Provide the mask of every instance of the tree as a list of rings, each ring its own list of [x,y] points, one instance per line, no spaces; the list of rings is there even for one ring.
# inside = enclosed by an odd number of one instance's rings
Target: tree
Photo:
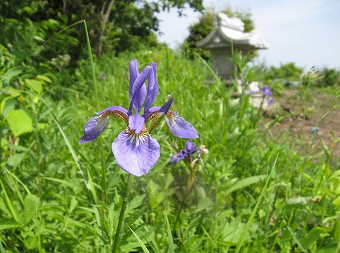
[[[284,79],[284,80],[295,81],[300,79],[303,71],[303,68],[296,66],[294,62],[290,62],[290,63],[283,64],[278,68],[274,66],[271,66],[267,73],[267,80]]]
[[[0,39],[0,44],[5,45],[11,45],[17,48],[21,48],[26,40],[32,43],[35,48],[45,40],[55,34],[59,31],[81,20],[86,20],[89,28],[90,36],[92,45],[98,55],[102,54],[105,50],[113,50],[117,53],[127,50],[133,50],[138,48],[140,44],[155,45],[156,39],[154,33],[159,31],[159,21],[156,16],[158,12],[176,7],[180,16],[184,8],[188,5],[196,11],[203,11],[202,0],[164,0],[158,1],[136,0],[126,0],[122,1],[114,0],[53,0],[49,1],[39,0],[2,0],[0,3],[0,25],[2,28],[2,35]],[[80,45],[85,45],[85,38],[83,30],[78,27],[73,27],[67,29],[55,38],[51,50],[44,49],[42,54],[48,58],[57,53],[71,52],[72,59],[77,59],[81,53]],[[31,32],[24,34],[28,27],[32,27]]]

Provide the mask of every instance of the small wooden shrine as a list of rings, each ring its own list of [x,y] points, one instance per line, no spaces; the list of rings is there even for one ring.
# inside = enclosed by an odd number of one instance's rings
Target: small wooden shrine
[[[217,14],[214,28],[207,37],[197,42],[197,46],[204,49],[210,50],[212,54],[212,62],[214,71],[223,79],[228,80],[232,79],[232,74],[234,70],[234,66],[230,60],[232,56],[232,50],[242,53],[244,55],[251,51],[269,48],[266,44],[259,33],[254,31],[249,33],[244,32],[244,24],[239,18],[231,18],[223,13]]]

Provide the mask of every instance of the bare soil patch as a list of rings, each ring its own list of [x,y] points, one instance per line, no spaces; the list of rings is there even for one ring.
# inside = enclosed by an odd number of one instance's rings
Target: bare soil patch
[[[340,146],[339,142],[340,138],[340,106],[339,97],[333,96],[328,94],[312,91],[305,100],[294,90],[288,90],[281,96],[275,100],[278,104],[274,110],[285,118],[273,126],[271,130],[274,136],[285,134],[294,142],[293,149],[304,156],[307,152],[311,152],[313,155],[323,150],[326,145],[333,159],[336,164],[340,164]],[[318,127],[318,133],[313,135],[311,129]],[[274,115],[269,110],[269,115]],[[321,145],[323,140],[325,146]]]

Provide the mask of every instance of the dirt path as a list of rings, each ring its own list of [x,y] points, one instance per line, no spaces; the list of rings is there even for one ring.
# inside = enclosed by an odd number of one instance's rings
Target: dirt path
[[[287,134],[295,140],[294,150],[295,150],[303,155],[308,151],[312,142],[316,145],[313,146],[312,153],[314,154],[322,150],[322,143],[320,139],[322,139],[330,151],[336,164],[340,165],[340,98],[338,97],[316,92],[311,93],[305,103],[296,91],[288,90],[285,94],[276,100],[280,105],[276,107],[276,113],[279,113],[284,116],[284,120],[276,124],[272,129],[272,131],[275,135],[280,134]],[[314,126],[318,128],[318,135],[313,137],[311,130]]]

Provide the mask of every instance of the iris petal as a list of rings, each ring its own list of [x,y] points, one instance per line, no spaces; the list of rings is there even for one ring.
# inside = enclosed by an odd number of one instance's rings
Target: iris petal
[[[170,98],[162,107],[156,107],[150,108],[148,116],[146,119],[146,126],[149,133],[153,133],[152,132],[158,125],[164,116],[165,116],[169,109],[172,103],[173,99],[174,98]]]
[[[98,115],[102,115],[100,114],[107,116],[111,115],[121,119],[127,123],[128,123],[128,119],[127,110],[124,108],[120,106],[111,106],[101,111],[96,113]]]
[[[100,135],[107,125],[107,124],[109,117],[107,116],[103,116],[102,114],[92,118],[88,121],[86,123],[84,127],[84,134],[82,138],[79,141],[80,144],[84,144],[83,143],[92,141],[98,137]]]
[[[84,134],[82,138],[80,139],[79,143],[81,144],[83,143],[92,141],[98,137],[103,131],[107,125],[108,120],[110,116],[114,116],[119,118],[128,123],[128,118],[127,111],[125,108],[118,106],[111,106],[101,111],[96,113],[97,115],[85,123],[84,130]]]
[[[151,63],[152,71],[151,69],[148,83],[148,88],[146,100],[144,108],[144,116],[145,118],[148,116],[150,107],[153,102],[155,98],[158,95],[159,89],[156,74],[156,67],[157,67],[156,63]]]
[[[192,155],[190,154],[194,154],[198,149],[198,148],[194,143],[189,140],[186,141],[185,149],[186,153]]]
[[[143,117],[138,114],[136,114],[132,116],[129,116],[129,123],[128,125],[130,129],[135,131],[138,135],[143,129],[145,124],[145,121]]]
[[[177,162],[177,163],[184,159],[187,155],[187,153],[183,150],[181,150],[181,151],[174,155],[170,158],[170,162],[169,163],[171,164]]]
[[[138,67],[138,63],[136,59],[132,59],[130,62],[130,83],[129,92],[130,100],[132,100],[132,95],[133,85],[136,79],[139,74]]]
[[[136,176],[141,176],[147,174],[151,168],[155,165],[158,160],[160,156],[160,147],[158,142],[154,139],[147,133],[143,135],[136,136],[132,133],[126,130],[119,134],[112,144],[112,151],[115,157],[117,164],[125,171]]]
[[[148,66],[144,68],[144,69],[137,77],[134,82],[131,91],[130,101],[131,100],[128,114],[131,115],[132,113],[132,108],[134,108],[137,113],[139,112],[144,102],[147,93],[146,89],[145,82],[149,76],[152,68],[151,66]]]
[[[187,122],[184,118],[180,117],[176,112],[171,112],[169,111],[166,116],[167,116],[166,120],[169,128],[172,133],[176,136],[182,138],[190,138],[188,139],[195,138],[199,138],[199,136],[197,132],[191,123]]]

